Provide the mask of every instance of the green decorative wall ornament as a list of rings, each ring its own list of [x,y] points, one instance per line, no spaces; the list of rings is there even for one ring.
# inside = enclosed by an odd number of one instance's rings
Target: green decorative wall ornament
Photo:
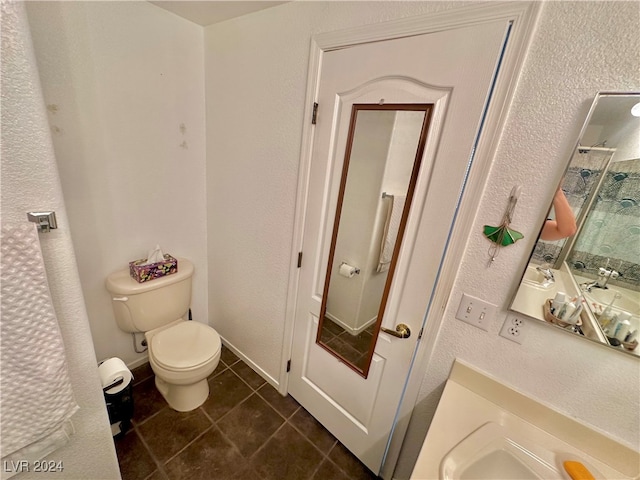
[[[500,246],[508,246],[525,237],[521,233],[515,230],[510,229],[506,225],[494,226],[484,225],[484,233],[487,238]]]
[[[525,236],[517,231],[510,228],[510,224],[512,219],[514,210],[521,190],[520,186],[514,186],[510,194],[508,205],[500,225],[496,226],[484,225],[484,234],[492,243],[489,249],[490,263],[494,262],[499,252],[499,248],[511,245]]]

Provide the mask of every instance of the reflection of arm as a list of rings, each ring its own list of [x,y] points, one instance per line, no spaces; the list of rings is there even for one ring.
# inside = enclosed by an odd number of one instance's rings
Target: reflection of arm
[[[556,219],[546,221],[543,227],[540,237],[543,240],[553,241],[565,238],[575,234],[577,229],[575,217],[567,199],[559,187],[554,197],[553,204]]]

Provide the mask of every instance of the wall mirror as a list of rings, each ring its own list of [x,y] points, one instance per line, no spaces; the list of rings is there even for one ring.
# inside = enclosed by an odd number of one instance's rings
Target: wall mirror
[[[548,216],[549,220],[561,223],[562,205],[556,202],[567,202],[577,227],[575,235],[554,240],[545,240],[544,224],[511,305],[511,309],[588,339],[610,346],[612,351],[624,352],[640,356],[640,229],[640,93],[598,93],[593,103]]]
[[[432,104],[354,104],[352,108],[324,287],[316,343],[366,378],[368,373],[391,285],[425,145],[432,108]]]

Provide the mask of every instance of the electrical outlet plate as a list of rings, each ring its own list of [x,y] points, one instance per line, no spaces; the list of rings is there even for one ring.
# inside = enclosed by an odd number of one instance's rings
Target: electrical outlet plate
[[[463,294],[458,310],[456,314],[456,318],[467,323],[477,327],[485,331],[488,331],[489,326],[496,312],[497,306],[484,301],[466,294]]]
[[[514,314],[510,313],[507,317],[500,331],[500,336],[501,336],[519,344],[521,344],[526,331],[526,325],[523,319]]]

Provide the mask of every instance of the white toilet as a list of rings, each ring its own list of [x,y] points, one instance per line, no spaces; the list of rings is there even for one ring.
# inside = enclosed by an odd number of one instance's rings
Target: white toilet
[[[200,406],[208,398],[209,390],[207,378],[215,369],[220,359],[221,347],[220,337],[214,329],[199,322],[187,320],[191,297],[191,285],[194,268],[190,261],[178,258],[178,272],[143,283],[131,279],[128,268],[110,274],[106,281],[107,290],[111,293],[116,321],[120,329],[126,332],[145,332],[150,364],[155,374],[156,386],[171,407],[178,411],[190,411]]]

